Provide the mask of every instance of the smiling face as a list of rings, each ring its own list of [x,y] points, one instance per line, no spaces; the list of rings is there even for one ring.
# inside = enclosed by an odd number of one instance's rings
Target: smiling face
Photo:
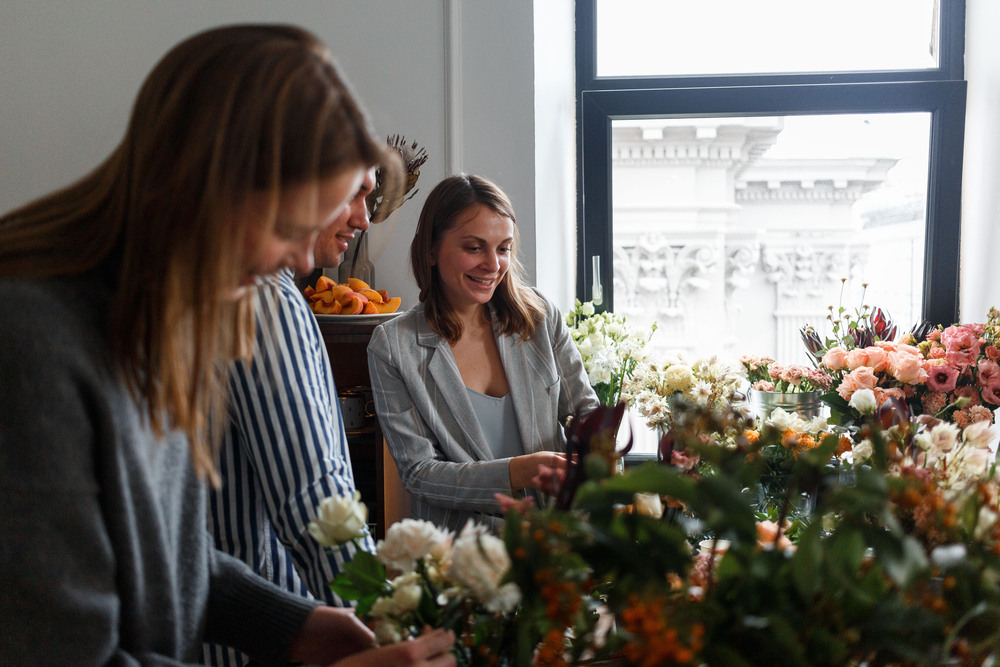
[[[248,221],[251,226],[247,234],[243,276],[238,292],[255,283],[260,276],[272,274],[288,266],[302,275],[313,270],[314,249],[318,235],[342,216],[361,186],[364,170],[360,167],[348,169],[316,182],[286,187],[280,193],[277,213],[273,229],[265,231],[260,212],[267,210],[268,198],[267,193],[253,193],[236,211],[237,219]]]
[[[459,214],[454,225],[443,233],[433,252],[432,264],[435,268],[444,295],[453,309],[460,313],[469,311],[489,302],[509,268],[514,237],[514,224],[512,220],[497,213],[485,206],[478,204]]]
[[[317,239],[314,252],[315,266],[333,268],[339,265],[351,239],[353,239],[356,232],[366,230],[370,225],[370,218],[365,199],[373,190],[375,183],[375,173],[376,169],[373,167],[365,172],[363,180],[348,205],[337,219],[320,233]]]

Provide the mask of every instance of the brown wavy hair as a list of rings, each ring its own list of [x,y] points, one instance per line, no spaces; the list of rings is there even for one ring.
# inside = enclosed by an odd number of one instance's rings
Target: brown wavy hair
[[[265,233],[272,230],[282,188],[312,182],[355,168],[386,167],[389,187],[400,188],[403,176],[397,157],[371,132],[367,116],[342,78],[325,47],[314,35],[297,27],[278,25],[235,25],[206,30],[178,44],[156,64],[139,91],[124,138],[103,164],[76,183],[0,217],[0,275],[39,278],[98,273],[113,285],[107,332],[116,363],[135,400],[146,408],[155,434],[178,428],[187,434],[196,469],[215,480],[215,446],[222,419],[212,419],[225,408],[229,361],[251,350],[254,325],[248,299],[222,299],[219,286],[238,284],[249,225],[230,213],[252,194],[267,195]]]
[[[523,340],[532,339],[536,324],[544,318],[545,308],[544,303],[537,293],[527,285],[523,277],[523,268],[517,258],[519,237],[514,210],[509,198],[494,182],[480,176],[460,174],[443,179],[430,193],[422,208],[414,238],[411,244],[411,269],[419,289],[419,301],[424,304],[424,314],[431,328],[451,343],[458,341],[463,333],[462,324],[445,296],[437,269],[432,263],[432,255],[444,233],[451,229],[467,210],[477,205],[485,206],[496,214],[509,219],[514,223],[514,236],[509,267],[489,302],[501,333],[508,335],[520,335]]]

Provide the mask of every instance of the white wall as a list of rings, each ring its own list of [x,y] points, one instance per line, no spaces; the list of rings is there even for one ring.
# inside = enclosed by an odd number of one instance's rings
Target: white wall
[[[137,2],[133,0],[13,0],[0,6],[0,212],[75,180],[103,159],[121,139],[134,96],[144,76],[171,46],[199,30],[219,24],[252,21],[285,22],[301,25],[318,34],[327,44],[373,118],[378,133],[399,133],[427,148],[430,158],[420,173],[419,193],[391,218],[371,231],[371,250],[378,286],[402,296],[407,307],[417,300],[409,272],[408,249],[422,202],[433,186],[452,171],[461,170],[494,178],[511,196],[518,214],[523,259],[533,282],[535,275],[535,224],[536,198],[533,47],[535,0],[329,0],[323,2],[256,0],[172,0],[168,2]],[[564,230],[574,228],[572,192],[568,204],[563,193],[562,221],[546,221]],[[559,28],[572,49],[572,2],[557,0],[569,22]],[[572,125],[560,130],[571,142],[564,150],[572,170]],[[568,80],[570,98],[562,104],[572,109],[572,79]],[[566,266],[573,269],[572,247],[568,247]]]
[[[1000,43],[996,38],[996,26],[1000,24],[1000,3],[995,0],[967,0],[966,45],[966,74],[968,83],[966,138],[963,177],[963,198],[961,262],[961,320],[983,322],[990,306],[1000,307],[1000,278],[995,270],[1000,253],[1000,133],[997,129],[1000,125]]]

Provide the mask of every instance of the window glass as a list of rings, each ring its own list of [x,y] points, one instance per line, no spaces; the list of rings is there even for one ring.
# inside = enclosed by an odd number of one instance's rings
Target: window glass
[[[930,118],[928,113],[768,116],[764,117],[668,118],[612,121],[613,280],[614,309],[642,330],[654,320],[659,325],[651,343],[656,355],[680,353],[690,360],[718,356],[735,363],[742,354],[767,355],[786,363],[809,363],[799,336],[799,328],[809,323],[827,333],[829,306],[853,309],[863,303],[885,309],[904,332],[921,318]],[[637,430],[637,454],[655,445],[655,436],[643,437]]]
[[[597,68],[598,77],[696,75],[928,69],[937,67],[937,0],[840,0],[834,3],[798,0],[596,0]]]

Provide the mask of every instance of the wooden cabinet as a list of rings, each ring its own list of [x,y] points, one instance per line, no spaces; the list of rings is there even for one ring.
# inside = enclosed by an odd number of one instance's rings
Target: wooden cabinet
[[[386,447],[377,415],[362,427],[346,431],[356,485],[369,509],[369,521],[374,524],[374,536],[378,539],[384,538],[386,528],[396,521],[410,516],[410,497],[402,488],[394,462]],[[367,346],[373,331],[378,323],[364,320],[352,321],[347,318],[333,320],[319,317],[319,325],[329,356],[338,392],[350,389],[370,391],[371,383],[367,362]]]

